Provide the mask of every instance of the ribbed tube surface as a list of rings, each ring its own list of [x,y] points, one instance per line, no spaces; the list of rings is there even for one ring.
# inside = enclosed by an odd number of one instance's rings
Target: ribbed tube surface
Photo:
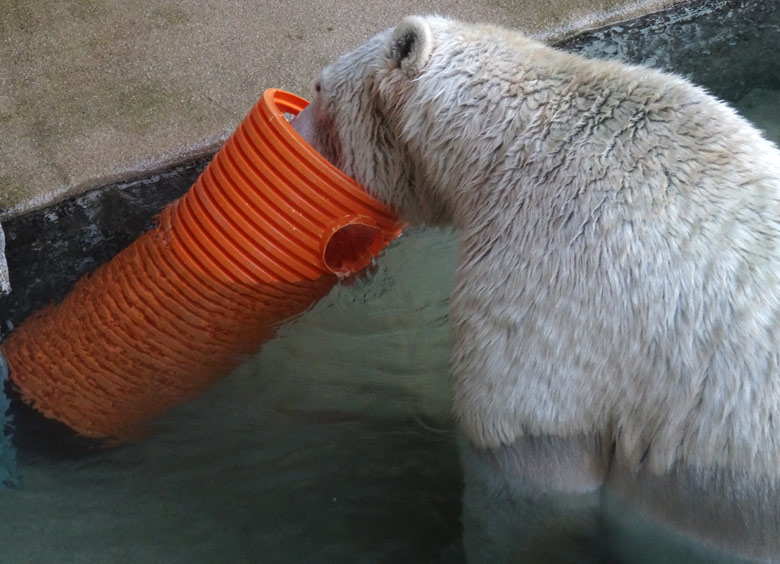
[[[367,195],[363,189],[320,157],[291,128],[283,114],[297,114],[308,103],[290,93],[268,89],[185,196],[162,211],[157,228],[147,233],[90,276],[79,281],[61,304],[47,307],[29,318],[1,344],[14,382],[24,400],[46,416],[61,421],[82,435],[119,442],[141,431],[144,423],[178,402],[200,393],[273,335],[278,324],[310,307],[331,289],[339,275],[360,269],[401,232],[394,214]]]

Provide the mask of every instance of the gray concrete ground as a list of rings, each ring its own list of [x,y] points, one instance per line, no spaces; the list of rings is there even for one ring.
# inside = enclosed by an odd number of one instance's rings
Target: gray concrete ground
[[[319,69],[339,54],[410,13],[434,13],[516,27],[547,40],[562,38],[577,30],[629,18],[674,4],[680,0],[452,0],[379,2],[375,0],[323,0],[315,2],[288,3],[265,0],[227,0],[219,3],[200,0],[125,1],[79,0],[3,0],[0,7],[0,221],[107,183],[140,176],[216,150],[267,87],[283,88],[307,97]],[[7,283],[0,237],[0,292]]]

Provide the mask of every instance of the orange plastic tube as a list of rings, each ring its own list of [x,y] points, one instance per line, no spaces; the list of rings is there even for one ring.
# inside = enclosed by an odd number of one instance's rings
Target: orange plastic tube
[[[174,404],[198,394],[235,367],[243,356],[255,352],[281,322],[304,311],[330,291],[339,276],[363,269],[402,229],[394,213],[367,195],[364,189],[317,154],[289,125],[284,114],[298,114],[308,102],[279,89],[269,89],[258,102],[187,193],[160,213],[158,228],[148,232],[90,276],[79,281],[63,302],[35,313],[2,343],[12,379],[23,400],[47,417],[61,421],[81,435],[116,442],[138,435],[146,422]]]

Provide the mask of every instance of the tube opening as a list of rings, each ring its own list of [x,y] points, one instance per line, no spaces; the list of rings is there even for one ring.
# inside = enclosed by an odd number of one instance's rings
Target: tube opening
[[[349,217],[331,227],[327,232],[323,247],[323,261],[328,270],[337,275],[344,275],[354,273],[368,266],[374,258],[386,245],[381,229],[369,217]]]

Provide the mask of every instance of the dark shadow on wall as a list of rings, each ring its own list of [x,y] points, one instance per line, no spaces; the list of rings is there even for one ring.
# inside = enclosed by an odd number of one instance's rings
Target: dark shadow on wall
[[[703,2],[689,2],[677,7],[645,16],[638,19],[585,32],[556,46],[591,57],[610,58],[636,64],[642,64],[683,75],[696,84],[704,86],[714,95],[729,102],[735,102],[753,88],[780,89],[780,4],[775,0],[707,0]]]

